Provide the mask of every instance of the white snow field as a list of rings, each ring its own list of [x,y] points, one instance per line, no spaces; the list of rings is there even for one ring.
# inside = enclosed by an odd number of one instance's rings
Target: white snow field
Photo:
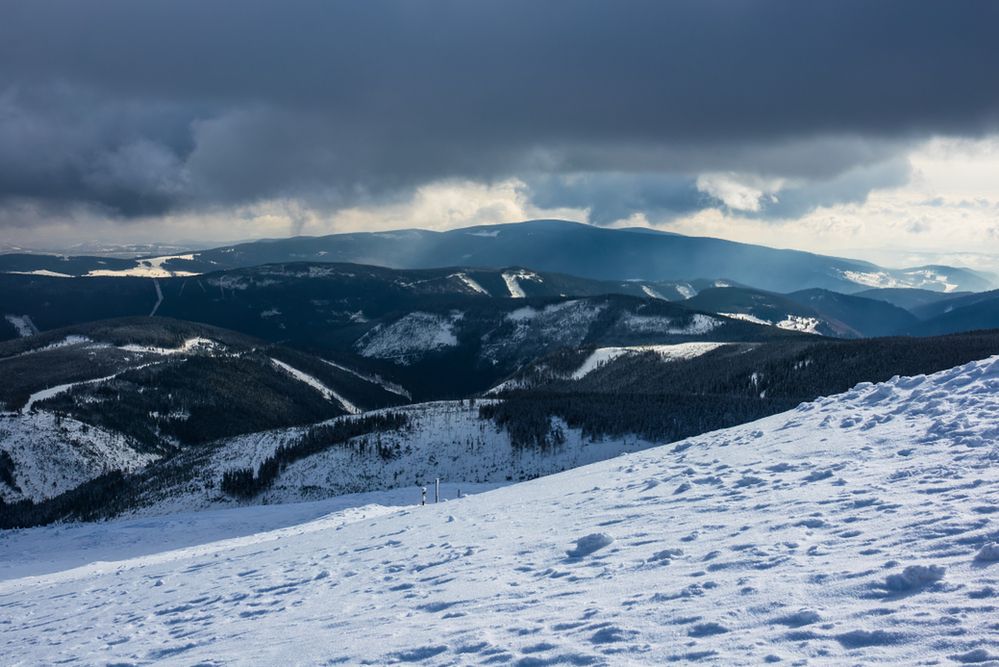
[[[163,256],[145,259],[138,259],[135,266],[127,269],[111,270],[102,269],[89,271],[85,276],[90,277],[144,277],[153,278],[186,277],[199,275],[199,273],[179,270],[169,270],[162,265],[169,260],[194,260],[194,254],[187,254]]]
[[[362,356],[389,359],[398,364],[407,365],[424,354],[443,348],[456,346],[458,342],[454,329],[456,323],[464,317],[461,311],[452,311],[448,317],[417,311],[413,312],[386,326],[379,325],[360,338],[355,344]]]
[[[11,503],[25,500],[40,501],[63,493],[110,470],[130,471],[139,469],[157,459],[157,455],[136,451],[132,442],[123,435],[85,424],[69,417],[61,417],[47,412],[39,411],[31,414],[0,413],[0,450],[15,464],[12,476],[14,488],[7,484],[0,484],[0,500]]]
[[[562,444],[556,449],[515,447],[507,431],[497,426],[492,420],[479,418],[478,407],[459,400],[389,408],[384,411],[405,414],[410,422],[404,430],[383,433],[374,437],[381,448],[394,454],[387,459],[374,447],[360,445],[372,436],[353,438],[351,446],[331,448],[285,466],[270,488],[254,501],[266,504],[294,503],[350,494],[400,488],[413,499],[411,490],[439,478],[465,490],[481,484],[499,485],[546,475],[608,459],[623,453],[647,449],[654,444],[635,436],[615,438],[592,438],[556,419],[551,423],[562,431]],[[235,505],[238,501],[218,492],[225,471],[246,467],[256,469],[279,448],[295,441],[306,430],[300,426],[237,436],[225,441],[197,466],[203,474],[185,477],[146,498],[149,504],[131,512],[135,515],[152,515],[220,508]]]
[[[501,276],[504,281],[511,298],[525,298],[526,294],[520,284],[519,280],[526,280],[540,283],[544,281],[539,275],[533,272],[524,270],[503,272]]]
[[[581,379],[601,366],[622,356],[652,352],[656,354],[665,362],[695,358],[723,346],[725,343],[707,342],[692,342],[669,345],[653,345],[597,348],[570,377],[574,380]]]
[[[192,520],[172,516],[84,526],[59,526],[2,533],[0,545],[0,653],[5,664],[421,664],[618,665],[700,662],[723,665],[794,664],[985,664],[999,660],[999,553],[999,446],[999,356],[938,374],[866,385],[757,422],[438,505],[385,508],[341,509],[317,519],[300,506],[225,510],[197,522],[198,546],[137,554],[136,543],[175,545],[163,536],[183,533]],[[56,572],[50,559],[32,570],[37,554],[84,553]],[[298,525],[262,518],[265,512],[298,513]],[[255,523],[263,529],[232,539],[234,523],[252,530]]]

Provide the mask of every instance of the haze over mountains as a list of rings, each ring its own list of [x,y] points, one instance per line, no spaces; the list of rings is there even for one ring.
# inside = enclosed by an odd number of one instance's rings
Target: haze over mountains
[[[161,277],[173,273],[198,273],[268,264],[300,261],[347,262],[410,269],[455,266],[483,268],[523,267],[599,280],[689,281],[697,279],[726,279],[765,290],[785,292],[818,287],[853,293],[868,288],[918,288],[944,292],[985,290],[993,286],[993,278],[968,269],[939,266],[886,269],[871,263],[708,238],[690,237],[645,229],[609,229],[558,220],[542,220],[511,224],[478,226],[442,232],[411,230],[266,240],[147,260],[29,255],[0,255],[0,271],[38,272],[47,271],[64,275],[145,275]]]

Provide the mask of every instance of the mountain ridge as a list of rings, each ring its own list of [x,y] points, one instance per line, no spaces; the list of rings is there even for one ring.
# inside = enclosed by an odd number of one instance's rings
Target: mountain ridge
[[[688,236],[656,230],[615,229],[562,220],[534,220],[436,231],[409,229],[269,239],[169,256],[141,258],[137,260],[33,255],[0,255],[0,272],[47,272],[65,275],[144,275],[162,277],[288,261],[342,261],[406,269],[464,266],[483,268],[519,266],[601,280],[682,280],[727,278],[764,290],[787,292],[816,287],[844,291],[859,291],[872,287],[916,287],[947,291],[989,289],[994,279],[965,268],[944,267],[882,268],[870,262],[789,249],[780,249],[710,237]]]

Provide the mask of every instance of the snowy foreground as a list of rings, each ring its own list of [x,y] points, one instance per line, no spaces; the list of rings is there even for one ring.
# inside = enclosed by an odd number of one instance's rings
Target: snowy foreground
[[[96,663],[273,664],[656,664],[671,660],[731,665],[776,662],[823,664],[980,664],[999,659],[999,471],[999,357],[935,375],[869,385],[761,421],[536,480],[426,507],[371,505],[376,496],[304,505],[247,508],[84,526],[63,526],[0,534],[0,652],[4,664]]]

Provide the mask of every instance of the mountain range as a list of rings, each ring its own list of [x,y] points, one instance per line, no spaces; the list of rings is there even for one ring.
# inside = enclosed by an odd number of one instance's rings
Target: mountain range
[[[816,287],[850,293],[870,288],[915,288],[946,292],[989,290],[995,278],[972,270],[935,265],[892,270],[867,262],[702,237],[692,237],[646,229],[611,229],[559,220],[537,220],[519,223],[481,226],[438,232],[417,229],[264,240],[180,254],[134,259],[125,258],[20,254],[0,255],[0,272],[44,272],[61,276],[142,275],[153,277],[196,274],[266,264],[304,261],[358,263],[405,269],[416,269],[455,266],[482,268],[527,267],[535,271],[556,272],[596,280],[689,281],[697,279],[726,279],[768,291],[786,292]]]
[[[407,231],[268,241],[155,258],[0,255],[0,511],[6,526],[265,502],[314,499],[350,492],[425,483],[437,474],[486,485],[527,478],[758,419],[862,382],[929,373],[999,353],[999,332],[970,330],[999,328],[999,292],[966,292],[987,283],[980,274],[936,267],[928,284],[917,270],[895,272],[835,258],[641,230],[607,230],[555,220],[439,232]],[[889,277],[889,287],[864,288],[857,281],[862,273]]]

